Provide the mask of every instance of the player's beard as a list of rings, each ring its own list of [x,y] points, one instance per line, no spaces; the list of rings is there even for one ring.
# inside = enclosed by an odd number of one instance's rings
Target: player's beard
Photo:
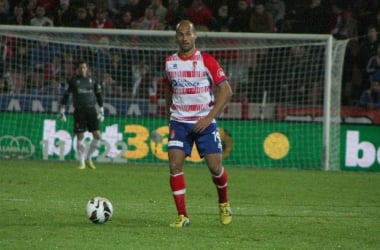
[[[181,53],[185,55],[187,55],[191,54],[191,53],[195,48],[194,44],[192,43],[189,43],[185,44],[181,44]]]

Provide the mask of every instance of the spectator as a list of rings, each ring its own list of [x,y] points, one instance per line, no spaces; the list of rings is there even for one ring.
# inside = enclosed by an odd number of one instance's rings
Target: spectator
[[[367,65],[371,57],[376,55],[377,51],[377,48],[380,43],[380,41],[377,33],[377,29],[375,25],[369,25],[367,28],[367,35],[363,38],[359,40],[358,64],[358,65],[360,72],[361,70],[362,76],[362,82],[367,83],[366,85],[366,89],[369,85],[369,83],[368,74],[366,70]]]
[[[123,96],[123,93],[121,88],[116,88],[122,83],[117,83],[117,77],[122,76],[120,75],[124,72],[122,68],[123,64],[118,62],[115,65],[116,61],[112,61],[116,58],[115,54],[118,54],[118,52],[110,50],[109,52],[110,58],[110,64],[104,71],[100,73],[100,78],[102,79],[103,91],[104,95],[110,97]]]
[[[87,17],[90,21],[90,22],[95,20],[96,18],[96,13],[97,7],[94,1],[87,1],[86,7],[87,13]]]
[[[64,85],[62,84],[65,80],[62,63],[61,55],[59,54],[54,54],[51,59],[51,63],[46,66],[44,73],[44,93],[48,95],[59,95],[63,94],[64,89]]]
[[[132,27],[132,13],[128,10],[126,10],[122,12],[121,17],[120,17],[118,22],[115,23],[116,28],[123,29],[131,29]]]
[[[96,16],[95,20],[91,21],[89,26],[90,28],[105,29],[111,29],[115,28],[115,24],[114,24],[113,20],[112,20],[108,18],[108,14],[106,10],[102,8],[99,8],[96,12]],[[106,35],[92,35],[91,38],[95,40],[99,40],[106,37]]]
[[[162,4],[162,0],[151,0],[151,4],[148,6],[150,7],[154,10],[155,14],[155,15],[160,23],[164,23],[165,19],[168,9]]]
[[[0,88],[0,93],[3,92],[13,92],[13,85],[11,76],[9,70],[10,72],[10,65],[9,63],[12,57],[12,51],[10,47],[8,46],[7,41],[5,36],[0,36]]]
[[[116,94],[115,89],[115,85],[114,87],[115,82],[112,78],[110,74],[108,72],[105,72],[101,73],[99,77],[100,77],[102,85],[103,92],[103,96],[106,97],[115,97],[114,94]]]
[[[97,49],[96,56],[95,66],[95,70],[96,76],[98,79],[102,77],[104,73],[108,72],[111,64],[111,55],[109,47],[109,38],[105,37],[104,37],[99,40],[99,42],[101,45],[101,47]]]
[[[214,14],[213,17],[212,25],[210,25],[210,29],[216,31],[222,31],[226,32],[229,31],[229,25],[231,21],[231,18],[229,14],[229,8],[227,4],[221,4],[217,10],[217,13]]]
[[[110,51],[111,53],[111,61],[108,72],[113,89],[114,97],[126,97],[128,82],[127,77],[129,73],[128,71],[127,73],[127,68],[126,64],[123,59],[123,52],[120,50],[115,49]]]
[[[379,9],[376,14],[376,18],[375,25],[377,28],[377,30],[380,30],[380,9]]]
[[[70,4],[70,0],[60,0],[59,2],[59,6],[55,12],[54,15],[54,22],[55,26],[70,26],[70,25],[75,17],[76,15],[75,11]]]
[[[95,5],[97,9],[101,8],[107,10],[108,12],[108,1],[106,0],[91,0]]]
[[[303,25],[303,33],[318,34],[328,34],[329,32],[329,15],[325,7],[321,4],[322,0],[311,0],[310,4],[305,10],[302,17]]]
[[[12,7],[16,4],[12,3],[10,5],[9,0],[2,0],[0,1],[4,3],[4,8],[6,13],[9,14],[10,14]],[[19,4],[18,2],[17,4]]]
[[[0,94],[6,93],[10,92],[8,90],[8,85],[6,81],[5,82],[5,78],[3,72],[0,72]]]
[[[250,23],[251,13],[251,9],[248,5],[246,0],[239,0],[237,9],[232,15],[231,17],[231,21],[229,27],[229,31],[236,32],[250,32],[249,23]]]
[[[30,71],[31,55],[29,48],[29,46],[27,46],[27,41],[25,40],[20,40],[22,39],[16,41],[15,52],[13,56],[11,57],[9,65],[10,64],[11,65],[10,70],[11,76],[13,81],[14,91],[15,94],[21,93],[25,90],[27,77]]]
[[[350,19],[350,12],[347,10],[343,9],[342,5],[339,3],[334,3],[332,6],[332,10],[333,14],[330,26],[330,33],[337,39],[346,39],[351,36],[350,35],[350,29],[349,31],[350,25],[349,23]]]
[[[379,109],[380,107],[380,78],[371,77],[370,83],[370,88],[366,90],[361,94],[359,102],[359,105],[364,108],[371,109]]]
[[[92,28],[106,29],[109,28],[111,29],[114,28],[114,22],[108,16],[108,14],[106,10],[102,8],[99,8],[96,12],[96,16],[95,20],[91,21],[89,27]]]
[[[377,46],[376,51],[376,55],[372,56],[369,60],[366,67],[366,71],[368,75],[368,79],[370,77],[378,79],[380,79],[380,42]]]
[[[136,26],[134,26],[138,29],[147,30],[154,30],[163,29],[163,25],[161,24],[160,23],[158,19],[155,15],[154,9],[152,7],[148,7],[145,9],[145,13],[144,16],[143,16],[136,21]]]
[[[37,0],[38,4],[43,6],[44,7],[46,12],[48,16],[52,13],[56,4],[56,0]]]
[[[165,19],[166,29],[173,30],[178,23],[182,20],[188,19],[188,16],[186,8],[183,5],[179,4],[179,0],[169,0],[168,10]]]
[[[36,12],[38,4],[37,0],[28,0],[24,2],[24,7],[26,18],[30,24],[30,20],[36,15]]]
[[[278,86],[280,87],[275,94],[277,100],[284,103],[291,103],[295,100],[300,101],[300,102],[296,104],[306,104],[309,100],[311,93],[309,84],[312,84],[306,77],[305,72],[309,72],[308,67],[310,67],[307,63],[309,59],[308,52],[305,46],[295,46],[290,48],[289,55],[287,56],[285,61],[281,63],[281,67],[280,71],[281,75],[277,77],[278,81]]]
[[[131,12],[132,14],[132,21],[136,21],[145,15],[145,10],[150,3],[150,1],[148,2],[145,0],[129,0],[128,3],[125,8]]]
[[[342,72],[341,87],[341,94],[342,92],[341,101],[341,105],[351,105],[356,104],[352,102],[357,102],[358,97],[363,89],[359,89],[362,81],[360,79],[360,73],[358,63],[358,57],[357,55],[359,47],[357,39],[350,39],[347,44],[344,55]]]
[[[29,20],[26,19],[24,14],[25,14],[23,6],[20,4],[16,5],[15,4],[13,11],[13,15],[11,15],[8,21],[8,24],[13,25],[28,25],[30,24]]]
[[[270,33],[275,31],[275,28],[273,20],[272,14],[266,11],[263,1],[255,1],[254,10],[250,18],[250,22],[249,25],[250,29],[252,32],[261,33]]]
[[[38,95],[43,88],[44,72],[45,68],[50,64],[53,56],[60,53],[60,49],[49,41],[49,38],[45,35],[41,35],[38,41],[32,50],[31,59],[32,70],[31,77],[30,86],[27,86],[30,88],[31,92]]]
[[[75,64],[73,51],[69,49],[66,49],[63,56],[63,66],[62,64],[63,73],[66,78],[70,78],[74,76],[76,72],[76,68]]]
[[[111,19],[116,20],[121,16],[125,9],[129,1],[130,0],[107,0],[107,5],[109,14]]]
[[[145,63],[143,59],[141,59],[137,64],[132,66],[132,90],[131,97],[134,98],[141,98],[148,99],[149,95],[149,88],[151,87],[152,81],[152,77],[150,67]]]
[[[6,9],[6,4],[4,0],[0,0],[0,24],[8,24],[8,21],[10,17],[9,13]]]
[[[357,20],[358,24],[358,35],[363,37],[366,33],[366,27],[367,27],[371,24],[375,24],[376,22],[376,15],[378,10],[379,12],[380,8],[380,4],[379,0],[354,0],[356,1],[352,1],[352,4],[351,8],[353,17]]]
[[[270,0],[266,2],[265,7],[266,11],[268,11],[272,15],[275,28],[275,31],[278,32],[283,32],[284,30],[284,23],[286,7],[284,2],[282,1],[284,0]]]
[[[296,3],[295,5],[296,0],[283,0],[285,4],[286,8],[286,15],[290,16],[294,16],[296,13]]]
[[[201,31],[205,31],[209,30],[209,26],[212,19],[212,12],[210,8],[205,4],[204,4],[203,0],[193,0],[191,5],[187,10],[188,17],[191,22],[195,25],[196,30]]]
[[[38,5],[36,9],[36,15],[30,20],[30,24],[33,26],[54,26],[54,24],[52,20],[48,17],[47,18],[44,6],[40,5]]]
[[[76,16],[69,26],[75,27],[88,28],[90,25],[90,20],[88,16],[88,14],[85,8],[79,7],[76,11]]]

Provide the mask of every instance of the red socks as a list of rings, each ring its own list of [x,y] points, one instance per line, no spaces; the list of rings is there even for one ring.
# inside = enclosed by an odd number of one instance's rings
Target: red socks
[[[228,177],[227,173],[223,167],[222,170],[219,176],[212,176],[213,183],[216,185],[217,190],[219,199],[219,203],[224,203],[228,202],[227,193],[228,181]]]
[[[184,173],[182,172],[175,175],[170,175],[170,185],[175,203],[178,214],[188,217],[186,207],[185,195],[186,193],[186,186],[185,182]],[[224,203],[228,202],[227,193],[228,181],[228,177],[227,172],[223,169],[219,176],[212,176],[213,183],[214,183],[217,189],[218,196],[219,200],[219,203]]]
[[[178,214],[180,215],[181,214],[187,217],[186,205],[185,198],[186,188],[184,174],[183,172],[180,173],[175,175],[171,175],[170,178],[170,184]]]

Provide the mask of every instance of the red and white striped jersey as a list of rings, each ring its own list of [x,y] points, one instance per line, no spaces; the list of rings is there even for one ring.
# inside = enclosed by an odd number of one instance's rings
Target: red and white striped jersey
[[[172,85],[173,93],[172,104],[170,108],[171,115],[170,119],[189,123],[193,123],[208,115],[214,104],[214,97],[212,87],[213,84],[217,85],[227,80],[227,78],[222,68],[214,57],[207,53],[196,50],[193,55],[186,57],[182,57],[177,53],[168,56],[165,61],[166,79],[168,83]]]

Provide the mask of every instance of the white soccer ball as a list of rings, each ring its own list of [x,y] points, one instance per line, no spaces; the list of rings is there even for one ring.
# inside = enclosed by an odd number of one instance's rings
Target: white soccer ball
[[[90,199],[87,204],[86,209],[88,219],[94,223],[98,224],[102,224],[108,221],[112,218],[113,212],[113,208],[112,204],[107,198],[101,197],[95,197],[91,199]]]

